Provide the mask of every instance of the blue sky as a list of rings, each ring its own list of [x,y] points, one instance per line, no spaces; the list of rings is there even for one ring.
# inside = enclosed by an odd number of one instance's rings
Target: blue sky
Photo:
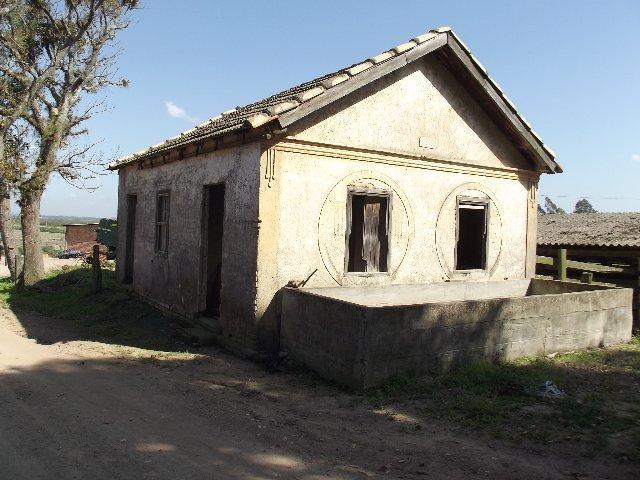
[[[100,148],[107,156],[124,155],[161,141],[225,110],[242,105],[378,53],[439,25],[449,25],[457,32],[549,146],[555,150],[566,173],[543,176],[540,191],[568,210],[584,196],[600,211],[640,211],[640,1],[456,1],[406,0],[402,2],[330,0],[321,2],[275,1],[145,0],[129,29],[120,36],[119,74],[131,80],[130,88],[108,91],[109,110],[90,121],[90,141],[101,141]],[[103,176],[100,188],[92,192],[78,190],[54,177],[43,199],[42,214],[53,215],[115,216],[117,201],[117,174]]]

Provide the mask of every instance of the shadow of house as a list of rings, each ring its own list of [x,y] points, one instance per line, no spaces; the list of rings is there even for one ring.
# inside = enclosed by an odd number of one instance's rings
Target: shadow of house
[[[32,288],[20,293],[7,281],[2,287],[7,295],[7,302],[27,336],[43,344],[51,344],[79,340],[94,341],[157,350],[184,351],[188,346],[178,334],[178,329],[185,324],[165,315],[140,301],[129,291],[117,284],[112,270],[103,269],[103,292],[93,293],[90,267],[82,267],[65,271],[41,281]]]
[[[636,478],[637,465],[619,463],[609,452],[597,451],[595,458],[582,457],[581,433],[584,428],[609,435],[613,417],[605,410],[596,425],[582,425],[571,433],[576,440],[569,440],[562,426],[566,415],[518,419],[526,427],[555,428],[552,445],[527,439],[521,449],[507,447],[459,421],[439,421],[436,414],[425,415],[420,403],[396,401],[388,404],[387,415],[362,399],[316,386],[311,387],[287,375],[269,375],[240,360],[222,355],[184,360],[178,357],[126,359],[79,357],[71,359],[12,359],[14,364],[0,372],[3,407],[0,424],[4,440],[0,455],[3,474],[8,478],[64,478],[127,479],[132,477],[165,479],[186,478],[291,478],[309,480],[323,477],[356,478],[415,475],[415,471],[429,471],[432,478],[533,478],[580,468],[600,478],[614,471],[617,479]],[[441,413],[446,413],[461,387],[468,391],[459,399],[470,401],[469,392],[501,398],[509,381],[520,387],[519,379],[550,378],[565,386],[571,394],[586,390],[597,381],[563,369],[512,366],[508,375],[474,380],[475,387],[450,382],[439,386],[444,394],[436,397],[421,393],[428,405],[438,400]],[[601,387],[619,390],[618,382],[629,371],[597,373]],[[509,415],[500,415],[497,425],[508,428]],[[637,370],[639,360],[635,354],[633,360]],[[586,413],[576,404],[578,414]],[[594,419],[592,410],[585,418]]]

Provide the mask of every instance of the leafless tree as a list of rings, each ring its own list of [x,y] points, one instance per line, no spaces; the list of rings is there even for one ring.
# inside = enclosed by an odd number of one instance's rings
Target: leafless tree
[[[98,161],[90,152],[92,145],[82,145],[78,139],[87,133],[85,123],[101,108],[102,102],[96,95],[109,86],[126,86],[126,80],[116,79],[115,59],[118,52],[115,42],[118,32],[127,27],[130,12],[137,7],[138,0],[2,0],[0,12],[0,122],[3,144],[0,159],[0,175],[8,186],[16,191],[20,208],[23,238],[24,262],[21,284],[29,286],[41,279],[44,273],[39,225],[41,199],[52,172],[74,184],[84,186],[84,182],[97,174]]]

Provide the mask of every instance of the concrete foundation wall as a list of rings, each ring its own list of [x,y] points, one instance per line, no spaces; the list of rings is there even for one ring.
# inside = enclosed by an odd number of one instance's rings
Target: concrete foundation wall
[[[286,289],[283,302],[282,327],[283,345],[292,357],[327,378],[359,390],[379,386],[395,375],[415,375],[445,370],[459,363],[490,359],[507,359],[617,343],[631,339],[632,314],[630,289],[614,289],[531,279],[526,295],[509,298],[482,298],[493,283],[497,293],[522,292],[522,282],[501,286],[501,282],[478,282],[478,292],[474,295],[460,291],[461,295],[479,298],[474,300],[419,304],[372,306],[366,304],[367,294],[351,296],[356,303],[333,297],[332,293],[323,294],[322,290]],[[429,297],[428,289],[441,289],[447,287],[424,285],[423,299]]]
[[[126,248],[127,214],[127,195],[137,195],[136,223],[135,228],[133,289],[140,295],[178,315],[189,318],[197,316],[205,307],[206,288],[203,265],[203,192],[206,185],[226,183],[222,269],[221,320],[224,342],[239,348],[253,348],[255,341],[256,258],[257,254],[259,163],[261,148],[258,142],[230,148],[148,169],[138,170],[136,164],[119,170],[119,198],[118,221],[122,234],[118,236],[117,262],[119,279],[123,280]],[[155,252],[156,193],[163,190],[170,192],[170,209],[168,254]]]

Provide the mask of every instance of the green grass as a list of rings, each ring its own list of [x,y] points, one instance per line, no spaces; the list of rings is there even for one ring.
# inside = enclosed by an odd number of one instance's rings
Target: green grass
[[[184,349],[185,345],[175,337],[176,322],[164,316],[159,312],[141,301],[116,283],[114,270],[103,269],[103,291],[95,294],[92,289],[92,274],[91,267],[85,265],[48,273],[46,278],[34,287],[20,293],[7,278],[0,280],[0,306],[13,309],[30,336],[50,342],[73,339],[98,341],[157,350],[169,350]],[[59,332],[29,320],[28,315],[21,315],[21,312],[36,312],[55,319],[60,323]]]
[[[496,363],[482,363],[461,367],[456,370],[442,375],[419,379],[403,377],[394,378],[389,384],[372,395],[372,399],[378,406],[410,400],[419,400],[424,415],[452,421],[466,428],[482,430],[495,436],[517,442],[526,440],[544,444],[563,442],[574,443],[585,456],[603,452],[640,463],[640,338],[634,337],[632,343],[605,348],[591,349],[554,357],[528,358],[512,362]],[[526,393],[546,380],[551,380],[567,394],[564,398],[549,400]]]
[[[42,225],[41,223],[40,227],[40,231],[42,232],[55,233],[65,233],[66,229],[66,227],[58,225]]]
[[[56,246],[48,245],[42,248],[43,253],[44,253],[52,257],[57,257],[57,256],[61,251],[61,249]]]

